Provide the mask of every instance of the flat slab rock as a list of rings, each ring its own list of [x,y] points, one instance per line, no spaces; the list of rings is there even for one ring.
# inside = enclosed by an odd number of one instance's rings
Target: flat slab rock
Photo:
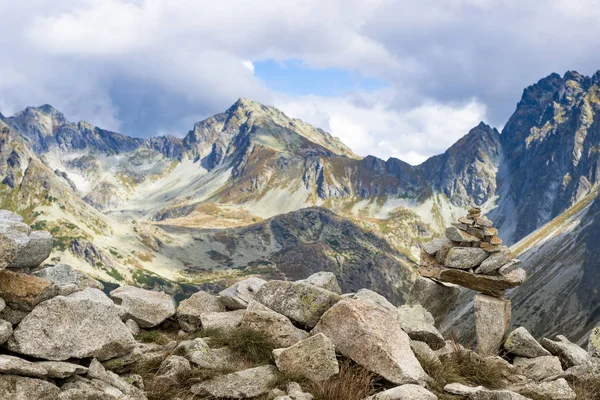
[[[141,328],[151,328],[158,325],[176,313],[176,306],[172,297],[163,292],[151,291],[132,286],[122,286],[110,292],[110,295],[116,303],[121,305],[127,314],[127,318],[133,319]]]
[[[274,359],[278,369],[282,372],[305,378],[315,382],[325,381],[339,372],[339,367],[335,352],[335,347],[332,341],[324,335],[320,333],[296,344],[290,347],[282,349],[275,349],[273,352]]]
[[[504,296],[507,290],[521,285],[526,280],[526,273],[522,268],[518,268],[506,275],[494,275],[474,274],[466,271],[431,264],[429,265],[421,265],[418,272],[424,277],[433,278],[442,282],[453,283],[488,295],[494,297],[500,297]]]
[[[57,399],[61,391],[57,386],[44,380],[12,375],[0,375],[0,399],[31,400],[52,400]]]
[[[439,398],[426,389],[418,385],[412,384],[407,384],[378,393],[365,399],[366,400],[436,400]]]
[[[280,375],[275,366],[267,365],[219,376],[191,387],[191,392],[198,395],[208,395],[217,398],[240,399],[252,398],[269,393],[278,379]]]

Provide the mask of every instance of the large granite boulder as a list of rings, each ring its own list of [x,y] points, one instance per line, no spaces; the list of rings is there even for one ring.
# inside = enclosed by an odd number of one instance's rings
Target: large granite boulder
[[[509,300],[496,298],[481,294],[477,294],[474,299],[476,338],[477,336],[477,351],[479,354],[489,356],[497,354],[503,342],[511,320],[511,304]]]
[[[121,320],[113,308],[94,301],[59,296],[40,304],[29,314],[25,317],[17,327],[8,343],[8,347],[11,351],[33,357],[49,360],[61,361],[73,358],[95,357],[104,360],[124,355],[130,352],[135,347],[135,341],[129,330]]]
[[[44,380],[25,377],[14,375],[0,375],[0,399],[13,400],[52,400],[57,399],[61,391],[57,386]]]
[[[254,310],[247,309],[241,321],[240,326],[247,329],[260,333],[269,338],[276,347],[289,347],[309,337],[307,332],[294,326],[290,320],[285,316],[276,312],[258,309]]]
[[[397,313],[398,321],[401,327],[409,336],[413,340],[424,342],[428,344],[434,351],[442,348],[445,346],[445,341],[443,337],[434,325],[435,322],[433,316],[424,308],[420,305],[404,305],[398,308]]]
[[[375,373],[396,384],[415,383],[422,382],[426,375],[410,347],[410,339],[397,322],[393,323],[397,318],[396,313],[385,309],[368,301],[353,299],[344,299],[336,304],[327,311],[312,331],[313,335],[322,333],[332,340],[338,352]]]
[[[542,339],[541,345],[552,354],[560,358],[561,362],[566,369],[574,366],[585,364],[588,362],[588,355],[586,351],[577,345],[568,340],[565,336],[558,335],[554,341],[546,338]]]
[[[202,396],[211,396],[215,398],[240,399],[252,398],[267,394],[274,386],[280,375],[275,366],[267,365],[219,376],[195,385],[191,389],[192,393]]]
[[[559,357],[554,356],[542,356],[534,358],[517,357],[512,361],[517,373],[523,375],[532,380],[539,381],[562,374],[563,371]]]
[[[17,215],[1,209],[2,213],[0,216],[0,270],[4,269],[9,266],[16,257],[17,257],[18,253],[26,247],[29,241],[29,237],[31,230],[27,225],[23,223],[23,219]]]
[[[506,351],[517,356],[533,358],[534,357],[551,356],[550,352],[543,348],[524,327],[518,327],[508,335],[503,346]]]
[[[211,312],[225,312],[225,305],[221,302],[220,298],[203,291],[199,291],[180,303],[176,312],[178,322],[182,329],[188,332],[193,332],[199,330],[201,327],[201,314]]]
[[[42,264],[49,256],[53,247],[53,239],[51,233],[44,231],[32,231],[29,236],[27,245],[19,251],[8,267],[13,268],[34,268]]]
[[[369,301],[388,310],[395,311],[397,307],[390,302],[383,296],[369,289],[365,289],[361,289],[352,296],[352,298],[362,300]]]
[[[132,286],[122,286],[110,292],[110,295],[116,303],[122,307],[126,314],[125,319],[131,318],[142,328],[151,328],[157,326],[176,313],[176,305],[172,297],[163,292],[151,291]]]
[[[436,400],[439,398],[426,389],[418,385],[412,384],[406,384],[381,392],[369,397],[364,400]]]
[[[309,328],[315,327],[321,315],[342,298],[337,294],[310,284],[274,280],[264,284],[256,295],[255,300],[261,303],[271,309]]]
[[[337,280],[337,278],[334,273],[330,272],[318,272],[311,275],[307,278],[302,280],[298,280],[297,282],[303,283],[307,283],[321,288],[341,295],[342,291]]]
[[[255,277],[250,277],[250,278],[237,282],[219,293],[222,302],[231,310],[244,309],[246,308],[250,300],[254,299],[257,293],[266,282],[265,280]]]
[[[64,285],[75,284],[79,290],[83,290],[87,288],[92,288],[100,290],[104,289],[103,284],[97,280],[82,272],[76,270],[68,264],[57,264],[59,265],[47,267],[32,273],[32,275],[49,280],[59,285]]]
[[[324,381],[339,373],[339,367],[336,356],[333,342],[323,334],[319,333],[290,347],[273,350],[273,356],[278,369],[285,374],[297,376],[316,382]]]

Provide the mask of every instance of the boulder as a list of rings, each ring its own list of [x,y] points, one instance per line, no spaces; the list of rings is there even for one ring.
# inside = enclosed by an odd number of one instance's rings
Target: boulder
[[[273,387],[278,380],[280,375],[275,366],[267,365],[215,377],[191,387],[192,394],[212,396],[216,398],[239,399],[251,398],[267,394]]]
[[[176,306],[172,297],[163,292],[151,291],[132,286],[122,286],[110,292],[110,295],[116,303],[122,306],[126,314],[126,318],[131,318],[142,328],[151,328],[157,326],[176,313]]]
[[[102,291],[98,289],[94,288],[86,288],[86,289],[73,293],[67,296],[69,298],[79,300],[87,300],[95,302],[109,308],[113,309],[114,312],[118,314],[121,319],[124,319],[125,315],[125,311],[121,306],[117,305]]]
[[[517,373],[523,375],[532,380],[539,381],[561,374],[563,371],[559,357],[553,356],[541,356],[536,358],[515,357],[513,363]]]
[[[575,392],[570,387],[566,380],[561,378],[554,381],[542,382],[535,382],[529,383],[521,387],[515,388],[516,391],[525,396],[533,398],[537,400],[575,400],[577,396]]]
[[[438,354],[429,347],[426,343],[419,341],[415,340],[411,340],[411,344],[410,345],[413,352],[419,361],[426,360],[431,360],[434,362],[439,362],[440,360]]]
[[[339,367],[336,356],[333,342],[323,334],[319,333],[292,346],[282,349],[275,349],[273,352],[275,362],[278,369],[285,374],[299,376],[314,382],[322,382],[339,373]]]
[[[129,330],[122,322],[113,308],[90,300],[59,296],[40,304],[29,314],[25,317],[17,327],[8,343],[8,347],[13,352],[47,360],[62,361],[71,358],[77,358],[96,357],[102,361],[129,353],[135,347],[135,341]]]
[[[52,400],[57,399],[61,391],[57,386],[44,380],[37,379],[13,375],[0,375],[0,399],[15,400]]]
[[[483,387],[482,386],[472,387],[456,383],[445,385],[444,391],[470,400],[529,400],[529,399],[515,392],[507,390],[490,390]]]
[[[361,289],[351,297],[351,298],[362,300],[369,301],[388,310],[395,311],[397,307],[390,302],[383,296],[371,290],[367,289]]]
[[[412,340],[421,341],[426,343],[434,350],[442,349],[445,345],[445,341],[443,337],[434,325],[435,322],[433,316],[424,308],[420,305],[404,305],[398,308],[397,312],[397,316],[400,326],[408,335]]]
[[[105,368],[97,359],[93,359],[88,369],[87,378],[94,380],[99,380],[121,391],[123,394],[131,396],[136,399],[146,398],[140,390],[127,382],[114,372],[108,371]]]
[[[368,301],[355,299],[344,299],[336,304],[327,311],[312,331],[313,336],[321,332],[333,342],[337,351],[373,372],[396,384],[415,383],[424,381],[426,375],[411,349],[409,336],[401,329],[398,323],[389,323],[397,318],[394,312],[382,308]]]
[[[475,236],[468,233],[454,226],[451,226],[446,229],[445,235],[447,239],[454,242],[473,243],[480,242],[481,240]]]
[[[295,327],[289,319],[283,315],[273,311],[257,310],[246,310],[241,322],[240,326],[262,334],[270,339],[276,347],[289,347],[309,337],[308,332]]]
[[[477,247],[454,247],[449,250],[444,263],[445,267],[467,270],[478,266],[489,257],[489,253],[482,249]]]
[[[88,368],[77,364],[67,362],[53,361],[43,361],[37,362],[35,364],[44,368],[47,372],[47,377],[50,378],[65,379],[72,376],[77,375],[82,375],[88,373]]]
[[[436,400],[439,398],[426,389],[418,385],[412,384],[407,384],[384,391],[369,397],[364,400]]]
[[[242,319],[246,312],[246,310],[241,309],[233,311],[225,312],[212,312],[201,314],[200,318],[203,329],[213,329],[230,330],[238,327],[241,323]]]
[[[178,376],[187,372],[191,371],[191,367],[190,363],[186,358],[179,356],[175,355],[171,355],[164,360],[161,364],[158,370],[156,379],[163,381],[163,384],[169,384],[173,385],[178,384]]]
[[[245,309],[247,306],[249,301],[252,300],[260,289],[267,281],[256,277],[252,277],[238,282],[219,293],[221,300],[225,306],[232,310],[241,309]]]
[[[554,341],[546,338],[542,339],[541,345],[553,355],[558,356],[565,368],[569,368],[575,366],[585,364],[588,362],[587,352],[577,345],[571,342],[565,337],[559,334]]]
[[[495,275],[475,274],[465,271],[453,268],[446,268],[442,266],[429,264],[423,265],[419,265],[419,272],[421,276],[435,279],[442,282],[451,283],[458,285],[495,297],[501,297],[505,295],[507,289],[513,288],[522,284],[526,278],[526,273],[522,268],[518,268],[505,275]]]
[[[4,320],[0,320],[0,345],[1,345],[7,342],[11,336],[12,336],[13,332],[12,324],[9,322]]]
[[[4,269],[9,266],[16,257],[20,251],[26,247],[29,241],[29,237],[31,230],[27,225],[22,222],[22,218],[4,215],[4,218],[0,217],[0,270]]]
[[[342,291],[340,287],[335,274],[331,272],[318,272],[311,275],[307,278],[302,280],[297,281],[297,282],[310,284],[332,292],[341,295]]]
[[[200,338],[197,338],[192,341],[184,341],[177,348],[181,348],[186,359],[199,368],[210,370],[225,370],[229,369],[240,370],[247,367],[244,360],[231,351],[228,347],[224,347],[211,350],[204,340]]]
[[[600,326],[598,326],[594,328],[590,334],[588,344],[588,356],[596,358],[600,358]]]
[[[504,347],[506,351],[517,356],[533,358],[535,357],[550,356],[550,352],[543,348],[524,327],[518,327],[508,335],[504,343]]]
[[[0,295],[9,307],[16,310],[25,311],[31,311],[36,305],[59,294],[58,286],[52,281],[23,273],[6,270],[0,272]]]
[[[180,303],[176,312],[178,322],[182,329],[187,332],[193,332],[199,330],[201,326],[200,314],[204,313],[213,312],[225,312],[225,305],[221,302],[220,298],[203,291],[199,291]]]
[[[45,378],[48,374],[47,370],[43,366],[24,360],[20,358],[8,355],[0,354],[0,374],[8,374],[38,378]]]
[[[330,291],[305,283],[290,282],[273,280],[264,284],[256,295],[255,300],[256,300],[269,308],[309,328],[314,327],[317,323],[322,315],[333,305],[341,299],[341,296]]]
[[[488,356],[497,354],[501,346],[511,321],[511,302],[508,300],[496,298],[481,294],[477,294],[474,299],[475,319],[475,323],[477,342],[477,353]]]
[[[83,290],[87,288],[92,288],[100,290],[104,289],[103,284],[95,279],[84,273],[76,270],[68,264],[57,264],[59,265],[44,268],[40,270],[33,272],[32,275],[52,281],[59,285],[75,284],[79,290]]]
[[[32,231],[29,236],[27,245],[20,250],[8,266],[11,268],[35,268],[42,264],[49,256],[53,247],[53,239],[51,233],[44,231]]]
[[[412,287],[407,304],[412,305],[419,304],[429,311],[434,318],[436,327],[440,326],[449,312],[456,302],[460,293],[460,287],[453,284],[446,284],[432,280],[432,279],[419,276]]]
[[[141,330],[137,323],[133,320],[131,319],[129,319],[125,321],[125,324],[130,331],[134,337],[140,334],[141,332]]]

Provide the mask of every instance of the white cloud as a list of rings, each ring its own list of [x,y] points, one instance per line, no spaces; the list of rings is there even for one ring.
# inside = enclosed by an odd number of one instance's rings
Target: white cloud
[[[600,33],[600,10],[596,0],[549,0],[543,4],[530,0],[371,0],[297,0],[292,7],[286,1],[196,0],[31,0],[24,2],[0,0],[4,25],[0,41],[4,56],[0,65],[0,111],[7,115],[29,105],[50,103],[65,112],[70,119],[84,119],[111,129],[123,129],[127,134],[146,135],[165,132],[185,134],[194,120],[222,111],[240,96],[282,106],[292,115],[301,116],[343,138],[357,153],[399,157],[414,163],[443,150],[481,119],[498,126],[506,122],[523,88],[553,71],[562,73],[571,68],[590,74],[600,67],[600,53],[593,51]],[[337,68],[354,71],[387,83],[389,88],[372,93],[351,92],[339,98],[309,97],[292,98],[268,89],[254,74],[254,62],[271,58],[280,61],[296,58],[311,68]]]
[[[393,99],[386,91],[369,95],[370,99],[363,101],[354,97],[345,97],[337,98],[310,96],[299,98],[280,98],[274,103],[290,116],[300,118],[329,131],[339,138],[361,156],[374,155],[384,159],[394,157],[413,164],[419,164],[432,155],[442,153],[481,121],[486,119],[486,107],[475,99],[459,104],[442,104],[429,100],[413,107],[409,107],[398,110],[391,107],[394,103]]]

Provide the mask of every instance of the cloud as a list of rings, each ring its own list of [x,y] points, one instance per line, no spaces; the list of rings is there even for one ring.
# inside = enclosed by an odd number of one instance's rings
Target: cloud
[[[29,105],[51,103],[73,120],[84,119],[101,126],[138,136],[168,133],[183,136],[195,121],[224,110],[241,96],[284,107],[289,114],[303,118],[338,135],[358,153],[400,157],[415,163],[444,149],[481,119],[501,127],[510,115],[524,87],[553,72],[575,69],[590,75],[600,67],[600,53],[594,51],[600,32],[600,9],[595,0],[549,0],[542,4],[532,0],[371,0],[299,0],[293,3],[270,0],[222,0],[218,2],[206,0],[30,0],[26,3],[2,0],[3,30],[0,40],[3,56],[0,65],[0,111],[8,115]],[[364,91],[359,87],[341,96],[293,96],[270,89],[268,79],[259,79],[254,72],[255,62],[297,60],[310,68],[347,70],[388,84],[385,90]]]

